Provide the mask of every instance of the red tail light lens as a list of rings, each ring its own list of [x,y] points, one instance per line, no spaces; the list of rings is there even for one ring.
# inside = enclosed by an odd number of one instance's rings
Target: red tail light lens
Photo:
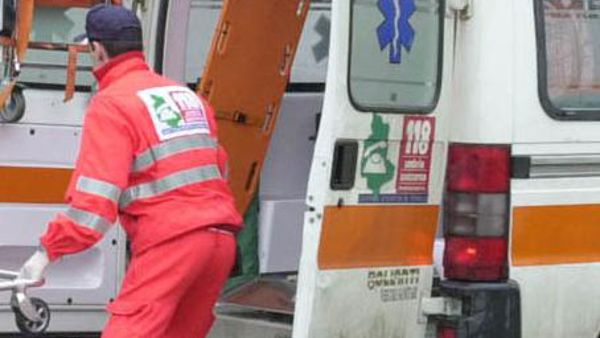
[[[449,148],[448,179],[448,190],[458,192],[491,193],[503,193],[509,191],[509,184],[510,172],[509,168],[510,150],[508,146],[493,146],[454,144]]]
[[[446,238],[444,258],[444,272],[447,279],[488,282],[493,281],[504,281],[507,277],[507,255],[508,243],[507,238],[509,223],[510,163],[510,147],[503,145],[480,145],[450,144],[449,149],[449,159],[447,171],[447,188],[444,209],[444,229]]]
[[[457,337],[457,333],[455,328],[447,327],[440,327],[438,330],[438,338],[455,338]]]
[[[505,280],[507,277],[507,240],[503,237],[496,238],[476,237],[446,237],[444,261],[444,271],[446,278],[453,279],[475,281],[492,281]]]

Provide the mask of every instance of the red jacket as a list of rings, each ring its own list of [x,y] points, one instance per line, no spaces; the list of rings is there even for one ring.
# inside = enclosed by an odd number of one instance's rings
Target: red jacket
[[[132,251],[136,253],[193,229],[216,225],[227,225],[236,230],[241,227],[242,219],[236,210],[232,194],[227,182],[227,155],[217,143],[217,130],[214,112],[207,102],[190,90],[152,72],[146,64],[142,52],[130,52],[116,58],[96,72],[100,90],[91,102],[85,118],[80,152],[67,194],[68,210],[49,223],[48,230],[40,240],[51,260],[87,249],[96,243],[116,221],[118,217],[132,243]]]

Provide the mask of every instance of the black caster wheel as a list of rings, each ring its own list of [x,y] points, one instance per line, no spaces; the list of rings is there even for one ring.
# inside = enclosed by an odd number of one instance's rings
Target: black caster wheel
[[[0,110],[0,122],[5,123],[14,123],[19,121],[23,117],[25,110],[25,99],[21,88],[15,87],[11,95],[9,100],[6,104],[4,108]]]
[[[24,337],[42,337],[44,333],[47,329],[49,325],[50,321],[50,310],[47,304],[42,300],[38,298],[31,298],[30,300],[39,316],[41,317],[41,321],[37,322],[32,321],[27,318],[18,308],[14,308],[15,317],[15,321],[18,328]]]

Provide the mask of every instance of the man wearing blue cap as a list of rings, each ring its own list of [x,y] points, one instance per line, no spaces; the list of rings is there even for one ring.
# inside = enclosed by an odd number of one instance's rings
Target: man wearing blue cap
[[[86,114],[80,152],[67,194],[68,209],[49,223],[47,232],[42,236],[40,248],[24,265],[21,271],[21,278],[40,280],[47,265],[65,255],[82,251],[94,245],[116,221],[118,216],[132,243],[132,258],[119,297],[107,307],[111,315],[102,337],[187,338],[205,337],[214,321],[212,309],[234,263],[235,251],[235,235],[242,223],[226,179],[226,154],[218,144],[214,112],[207,102],[190,90],[152,72],[145,62],[142,50],[142,32],[140,22],[134,13],[119,6],[99,5],[90,10],[86,19],[86,33],[95,67],[94,74],[99,82],[99,92],[92,100]]]

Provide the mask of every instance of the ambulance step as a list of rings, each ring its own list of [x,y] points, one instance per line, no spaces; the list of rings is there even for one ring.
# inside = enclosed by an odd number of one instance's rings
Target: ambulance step
[[[223,308],[243,310],[251,310],[276,314],[287,315],[293,315],[296,289],[296,283],[295,279],[278,277],[262,277],[257,279],[228,292],[220,299],[218,308]]]
[[[266,316],[262,313],[249,311],[250,312],[241,312],[226,314],[217,313],[217,318],[208,338],[284,338],[291,337],[292,333],[292,322],[291,317],[287,319]]]

